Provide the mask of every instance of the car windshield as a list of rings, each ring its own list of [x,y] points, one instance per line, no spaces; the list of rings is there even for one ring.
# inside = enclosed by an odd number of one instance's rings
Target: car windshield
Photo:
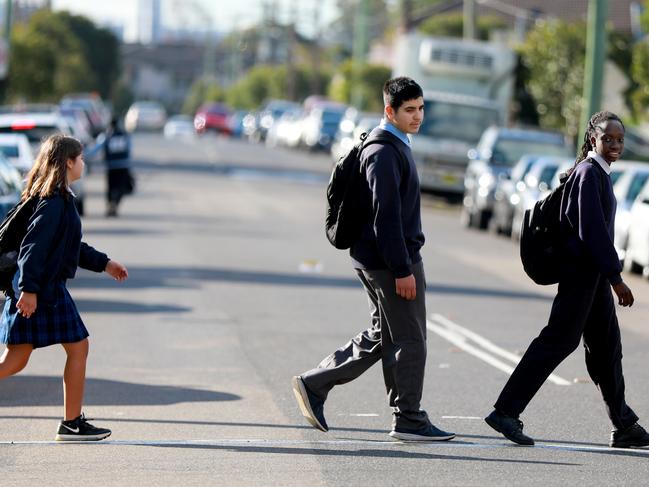
[[[649,178],[649,174],[645,173],[637,173],[633,178],[630,184],[626,197],[627,202],[631,203],[635,200]]]
[[[15,158],[19,157],[19,153],[18,146],[16,145],[7,145],[4,144],[0,145],[0,152],[9,158]]]
[[[322,115],[322,119],[323,123],[330,124],[334,123],[338,124],[341,120],[344,114],[342,111],[323,110]]]
[[[424,120],[418,133],[421,135],[435,138],[460,140],[471,145],[476,145],[485,129],[490,126],[498,123],[498,112],[494,109],[437,101],[427,100],[424,104]]]
[[[567,156],[571,154],[566,146],[526,139],[513,139],[499,138],[492,151],[492,162],[498,165],[511,166],[525,154],[534,153],[539,153],[548,156]]]
[[[539,179],[539,183],[545,183],[545,185],[549,187],[552,180],[558,169],[558,166],[554,165],[549,165],[542,170]]]

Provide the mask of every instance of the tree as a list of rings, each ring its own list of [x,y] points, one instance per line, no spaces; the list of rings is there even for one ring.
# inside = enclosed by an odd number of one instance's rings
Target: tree
[[[44,9],[35,13],[27,23],[15,25],[12,34],[12,47],[10,55],[10,69],[8,83],[8,95],[10,99],[18,99],[34,101],[56,102],[66,93],[78,91],[98,91],[105,96],[110,95],[119,74],[118,43],[113,34],[104,29],[99,29],[86,18],[72,15],[67,12],[53,12]]]
[[[631,100],[635,115],[638,119],[649,120],[649,112],[647,108],[649,107],[649,38],[639,42],[634,46],[631,70],[631,77],[637,85],[637,89],[631,94]]]
[[[554,19],[538,25],[529,33],[528,37],[520,49],[523,64],[529,73],[528,89],[535,101],[541,125],[546,128],[561,130],[573,137],[577,135],[582,107],[582,93],[583,89],[586,27],[583,23],[568,23]]]
[[[215,80],[207,78],[200,78],[193,83],[187,96],[185,99],[182,110],[186,114],[193,115],[203,103],[212,102],[220,102],[225,100],[225,92]]]
[[[328,91],[329,96],[333,99],[347,104],[351,104],[353,95],[352,90],[354,83],[358,83],[362,101],[362,105],[356,108],[369,111],[382,112],[384,107],[381,91],[384,83],[391,75],[391,68],[380,65],[365,64],[360,67],[358,73],[358,81],[353,81],[353,62],[350,60],[341,65],[333,78]]]
[[[456,13],[452,13],[436,15],[423,22],[419,27],[420,31],[425,34],[435,36],[458,37],[462,37],[464,24],[463,15],[460,11]],[[477,18],[476,29],[477,38],[483,40],[488,40],[491,32],[498,29],[503,29],[507,27],[506,23],[502,18],[494,16],[481,16]]]

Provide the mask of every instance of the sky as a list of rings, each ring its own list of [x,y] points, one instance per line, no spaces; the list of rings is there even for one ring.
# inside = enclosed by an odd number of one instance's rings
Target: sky
[[[325,24],[335,17],[335,0],[162,0],[162,23],[169,28],[187,27],[205,30],[210,23],[215,30],[223,33],[256,24],[262,17],[263,3],[275,3],[278,20],[284,22],[294,15],[304,35],[310,35],[313,31],[315,6],[320,8],[320,24]],[[100,24],[112,23],[124,25],[125,41],[135,41],[137,22],[137,0],[107,0],[103,1],[87,0],[52,0],[53,9],[65,9],[72,12],[85,15]]]

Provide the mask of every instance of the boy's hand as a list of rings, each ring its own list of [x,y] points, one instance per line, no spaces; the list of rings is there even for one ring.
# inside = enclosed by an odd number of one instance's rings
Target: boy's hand
[[[624,306],[632,306],[634,302],[634,297],[630,289],[624,282],[621,282],[612,286],[613,289],[618,298],[619,305]]]
[[[395,279],[396,287],[396,293],[401,297],[407,300],[413,301],[416,297],[416,281],[414,276],[412,274],[403,278],[399,278]]]
[[[22,291],[20,295],[19,299],[16,306],[20,314],[26,318],[30,318],[36,310],[37,306],[37,294]]]
[[[109,260],[106,266],[105,271],[107,273],[111,276],[116,280],[121,282],[128,278],[128,271],[126,267],[120,263],[113,260]]]

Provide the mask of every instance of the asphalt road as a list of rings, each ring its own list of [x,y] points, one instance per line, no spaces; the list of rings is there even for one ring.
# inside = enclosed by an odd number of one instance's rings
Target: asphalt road
[[[325,434],[310,428],[300,415],[290,388],[290,377],[310,368],[369,324],[367,302],[346,255],[330,246],[323,234],[324,192],[330,166],[329,158],[208,136],[195,141],[169,141],[154,135],[139,135],[134,142],[138,192],[124,201],[120,219],[104,219],[104,179],[99,166],[87,176],[88,214],[84,219],[84,240],[129,266],[130,279],[121,285],[104,276],[81,271],[70,287],[91,335],[85,412],[98,425],[114,429],[108,441],[90,444],[57,444],[52,441],[62,410],[61,373],[65,356],[60,346],[38,350],[23,373],[0,383],[0,474],[6,485],[278,485],[287,486],[336,485],[418,486],[423,485],[645,485],[649,474],[649,450],[613,450],[607,447],[610,428],[598,391],[589,380],[580,348],[555,371],[523,416],[525,431],[538,440],[535,448],[514,447],[483,423],[516,358],[545,324],[554,290],[535,286],[521,271],[515,245],[505,239],[461,228],[458,209],[425,197],[422,220],[427,239],[423,252],[428,283],[427,304],[430,315],[426,380],[423,404],[436,424],[459,435],[454,441],[441,444],[403,444],[389,439],[390,414],[378,365],[356,381],[332,390],[325,411],[331,430]],[[622,327],[628,401],[648,426],[649,283],[639,277],[625,276],[636,295],[636,306],[618,312]]]

